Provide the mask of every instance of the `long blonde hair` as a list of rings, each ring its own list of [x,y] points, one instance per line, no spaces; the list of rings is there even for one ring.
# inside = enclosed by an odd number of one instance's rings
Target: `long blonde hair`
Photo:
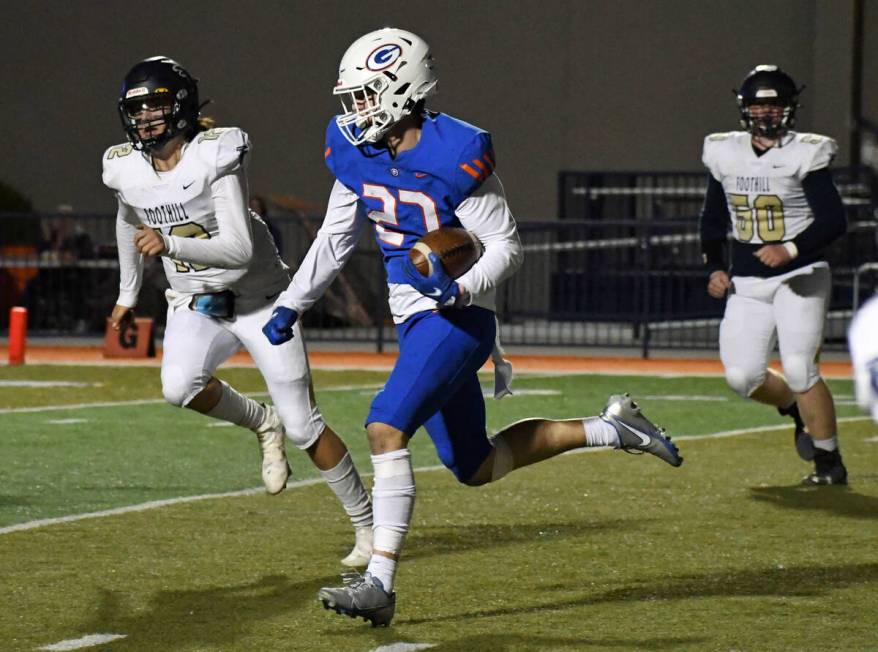
[[[199,133],[213,129],[216,125],[216,121],[213,117],[209,116],[202,116],[198,118],[195,133]]]

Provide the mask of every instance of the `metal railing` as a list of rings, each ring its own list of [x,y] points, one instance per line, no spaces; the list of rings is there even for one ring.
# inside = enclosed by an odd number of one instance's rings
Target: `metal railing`
[[[574,347],[635,347],[646,357],[652,348],[715,348],[724,303],[707,296],[695,216],[648,216],[645,203],[636,219],[621,219],[593,210],[590,218],[519,222],[526,260],[519,272],[498,290],[498,308],[504,343],[514,345]],[[100,335],[117,296],[118,278],[113,215],[0,214],[0,331],[6,330],[10,305],[27,306],[31,333]],[[372,234],[363,236],[350,263],[323,299],[302,318],[310,341],[371,343],[379,350],[397,338],[387,307],[384,270]],[[859,299],[878,287],[875,215],[862,182],[854,180],[845,195],[850,219],[848,232],[828,251],[835,282],[827,321],[827,349],[843,348],[847,324]],[[283,257],[293,270],[308,249],[320,219],[279,212],[270,218]],[[155,318],[160,334],[165,318],[164,289],[168,286],[160,265],[154,260],[146,268],[137,313]],[[638,190],[638,200],[655,202],[656,196]],[[666,186],[659,196],[674,195]]]

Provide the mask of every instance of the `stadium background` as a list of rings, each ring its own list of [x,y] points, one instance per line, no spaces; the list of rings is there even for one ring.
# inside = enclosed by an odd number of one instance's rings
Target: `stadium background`
[[[806,86],[799,115],[799,130],[830,134],[840,142],[838,182],[849,209],[850,233],[831,250],[835,282],[827,334],[830,348],[844,349],[844,330],[858,299],[874,288],[878,275],[860,268],[876,260],[873,168],[848,164],[878,164],[878,48],[869,35],[878,32],[878,0],[734,2],[608,2],[586,1],[444,3],[338,2],[159,2],[135,9],[107,2],[36,2],[7,7],[0,40],[4,63],[2,115],[10,154],[0,161],[0,180],[23,193],[38,214],[25,226],[0,211],[0,330],[5,329],[9,305],[27,305],[33,333],[99,335],[115,294],[116,272],[112,218],[115,202],[100,180],[100,152],[123,139],[115,107],[120,78],[133,62],[158,53],[175,57],[200,78],[201,97],[213,100],[204,113],[249,132],[255,146],[250,167],[251,193],[267,195],[286,261],[295,268],[314,234],[332,180],[322,161],[326,122],[339,107],[331,91],[341,53],[356,35],[383,25],[402,25],[423,35],[432,45],[440,71],[439,93],[432,105],[493,132],[502,178],[526,248],[526,265],[501,293],[499,308],[508,344],[630,347],[648,354],[651,347],[714,349],[722,303],[706,296],[695,223],[705,184],[699,156],[704,134],[737,128],[738,116],[731,90],[756,63],[777,62]],[[372,342],[380,350],[395,338],[385,310],[383,276],[369,238],[364,237],[354,261],[323,303],[305,317],[312,341]],[[163,322],[163,275],[154,268],[141,292],[140,312]]]
[[[822,364],[834,395],[851,486],[812,490],[797,483],[809,468],[791,450],[791,421],[732,393],[713,359],[649,360],[577,357],[577,328],[594,327],[592,343],[640,345],[651,322],[673,326],[693,305],[705,323],[667,332],[676,347],[696,336],[697,358],[714,356],[720,301],[707,305],[693,228],[699,193],[689,193],[673,215],[654,215],[651,198],[606,201],[593,221],[559,219],[559,170],[692,170],[660,181],[673,190],[704,181],[699,159],[703,134],[737,127],[732,89],[755,63],[775,61],[806,85],[799,126],[838,138],[841,167],[856,159],[854,91],[855,13],[862,7],[862,118],[878,122],[878,0],[514,2],[153,2],[141,4],[38,1],[4,4],[0,33],[3,145],[0,178],[33,201],[35,223],[73,225],[98,245],[111,239],[113,199],[100,182],[100,152],[122,139],[114,104],[120,77],[135,60],[158,53],[174,56],[196,73],[220,123],[242,125],[255,141],[250,180],[256,193],[294,197],[317,218],[331,181],[322,161],[324,127],[337,106],[330,93],[339,57],[353,37],[384,24],[402,25],[425,35],[435,50],[442,80],[435,106],[493,131],[502,177],[528,247],[527,264],[501,296],[505,341],[555,343],[548,356],[515,355],[517,396],[487,403],[489,431],[536,413],[571,418],[598,411],[609,394],[627,390],[680,442],[687,464],[671,471],[657,461],[607,453],[567,456],[522,471],[474,493],[437,467],[428,437],[413,438],[419,498],[399,585],[400,607],[393,628],[375,631],[324,612],[313,600],[318,587],[337,580],[338,558],[349,550],[348,523],[303,456],[292,459],[297,484],[276,498],[263,495],[253,435],[163,402],[156,360],[114,362],[65,345],[95,341],[117,284],[111,248],[90,256],[16,258],[8,249],[17,219],[0,213],[0,650],[73,649],[75,644],[109,650],[388,650],[411,645],[446,650],[876,650],[878,568],[874,543],[878,498],[876,426],[855,405],[842,334],[851,309],[851,270],[862,261],[875,261],[873,193],[854,176],[840,176],[857,227],[832,251],[837,283],[830,338],[842,361]],[[360,421],[394,356],[321,349],[316,330],[309,330],[316,389],[323,412],[345,438],[360,469],[371,469]],[[25,366],[6,366],[3,342],[10,278],[31,282],[31,322],[66,347],[32,346]],[[313,222],[277,212],[291,263],[304,251]],[[220,376],[256,398],[266,396],[259,372],[239,356]],[[366,236],[351,277],[377,283],[351,290],[357,298],[384,280]],[[163,317],[158,272],[151,279],[139,313]],[[321,306],[329,340],[336,308],[352,296],[339,287]],[[651,180],[608,176],[576,181],[617,186]],[[599,307],[606,321],[587,323]],[[98,324],[82,324],[83,307]],[[622,304],[634,295],[648,304]]]
[[[547,219],[556,216],[556,175],[559,170],[699,170],[701,141],[707,132],[737,129],[737,114],[731,90],[756,63],[778,63],[806,86],[799,127],[838,138],[841,165],[849,160],[855,0],[664,0],[656,2],[575,0],[452,2],[352,2],[156,0],[142,6],[91,0],[67,3],[41,1],[5,4],[0,34],[5,155],[0,162],[0,179],[23,191],[41,211],[68,204],[76,211],[112,212],[115,203],[100,182],[100,152],[123,139],[115,107],[119,84],[128,67],[143,57],[159,54],[175,57],[201,79],[202,96],[215,102],[206,110],[224,124],[239,125],[251,134],[254,147],[250,177],[253,191],[292,194],[322,205],[332,181],[321,159],[326,122],[339,106],[331,94],[341,53],[357,35],[382,26],[402,26],[423,35],[432,46],[441,73],[435,106],[494,133],[499,171],[518,219]],[[863,101],[867,117],[878,123],[878,41],[878,1],[864,0]]]

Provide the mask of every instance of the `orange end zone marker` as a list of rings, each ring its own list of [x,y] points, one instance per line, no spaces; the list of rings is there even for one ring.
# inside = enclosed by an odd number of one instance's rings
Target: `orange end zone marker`
[[[10,311],[8,351],[8,359],[9,365],[19,365],[24,364],[27,332],[27,309],[23,307],[12,307]]]

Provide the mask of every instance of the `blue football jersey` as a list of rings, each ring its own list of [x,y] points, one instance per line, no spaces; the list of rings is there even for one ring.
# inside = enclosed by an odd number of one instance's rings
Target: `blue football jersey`
[[[386,149],[367,144],[357,147],[350,144],[339,131],[334,117],[327,127],[325,156],[326,164],[339,181],[358,195],[362,210],[372,222],[390,282],[406,283],[399,269],[399,263],[415,242],[426,233],[441,227],[461,226],[455,214],[456,207],[476,190],[493,172],[495,162],[490,133],[441,113],[425,113],[420,140],[417,146],[392,158]]]

